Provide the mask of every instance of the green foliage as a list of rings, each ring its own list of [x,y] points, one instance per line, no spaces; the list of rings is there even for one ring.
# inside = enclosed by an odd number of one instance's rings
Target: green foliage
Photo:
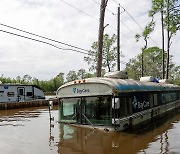
[[[66,77],[66,78],[68,82],[73,81],[77,79],[78,79],[77,73],[74,71],[69,71],[69,72]]]
[[[150,12],[149,10],[149,15],[150,17],[154,17],[155,15],[156,14],[160,12],[163,13],[164,17],[163,22],[164,20],[165,29],[167,29],[170,33],[170,38],[171,36],[176,34],[179,29],[180,31],[180,6],[178,0],[152,0],[152,6]]]
[[[170,33],[170,38],[177,33],[178,30],[180,30],[180,6],[178,0],[169,0],[169,4],[167,1],[168,0],[165,0],[165,2],[166,10],[164,11],[165,17],[164,16],[165,27]]]
[[[154,29],[155,22],[152,20],[151,22],[147,24],[142,34],[143,38],[145,39],[149,38],[149,35]]]
[[[36,78],[30,77],[32,76],[25,74],[22,78],[19,76],[16,77],[16,79],[2,76],[0,77],[0,81],[3,83],[11,83],[30,84],[37,85],[45,92],[49,92],[51,93],[56,91],[59,87],[65,83],[64,78],[64,73],[61,72],[56,76],[53,78],[49,80],[41,80],[41,81]],[[87,72],[83,69],[80,69],[78,72],[72,71],[69,72],[66,77],[67,79],[67,81],[73,81],[77,79],[81,79],[94,77],[96,75]]]
[[[174,80],[180,80],[180,66],[177,66],[173,68],[170,72],[170,78]]]
[[[85,69],[80,69],[77,73],[77,75],[79,79],[83,79],[86,78],[86,73]]]
[[[155,23],[153,20],[147,24],[143,32],[141,33],[143,34],[136,34],[135,37],[137,43],[139,41],[142,36],[145,42],[145,44],[143,48],[141,49],[144,50],[147,48],[147,39],[149,38],[149,34],[154,30]]]
[[[116,51],[117,47],[114,46],[114,42],[115,43],[117,38],[115,34],[111,37],[107,34],[105,34],[103,38],[103,53],[102,68],[108,68],[108,71],[112,71],[114,68],[116,64],[117,55]],[[88,64],[89,66],[90,64],[89,71],[93,71],[96,70],[98,55],[98,42],[93,42],[92,46],[90,47],[93,49],[88,52],[89,56],[85,56],[84,59]]]
[[[141,35],[140,34],[136,34],[135,37],[137,43],[141,37]]]
[[[126,67],[125,70],[128,74],[128,77],[132,79],[139,80],[139,79],[141,76],[141,63],[137,57],[135,58],[130,59],[128,63],[126,63]]]
[[[95,77],[95,74],[92,74],[85,71],[85,69],[80,69],[80,71],[79,69],[77,73],[78,79],[82,79]]]
[[[180,78],[176,79],[174,79],[173,82],[173,84],[178,85],[180,86]]]
[[[69,72],[66,76],[67,82],[73,81],[79,79],[83,79],[88,78],[95,77],[95,75],[90,73],[86,72],[85,69],[81,69],[79,70],[78,71],[78,72],[73,71],[69,71]]]
[[[162,49],[160,49],[157,47],[150,47],[143,51],[144,59],[144,76],[154,76],[161,77],[162,75],[162,61],[161,63],[162,55]],[[129,72],[128,73],[129,78],[136,79],[138,81],[141,76],[141,59],[142,55],[140,53],[136,58],[130,59],[130,60],[126,65],[125,71]],[[171,79],[174,76],[176,79],[178,76],[177,74],[175,77],[174,73],[177,72],[177,69],[180,69],[179,67],[176,68],[174,63],[172,63],[172,56],[170,56],[170,69]]]
[[[149,16],[152,17],[157,13],[161,11],[163,11],[163,10],[165,6],[164,5],[164,1],[166,0],[152,0],[152,6],[150,11],[149,12]]]

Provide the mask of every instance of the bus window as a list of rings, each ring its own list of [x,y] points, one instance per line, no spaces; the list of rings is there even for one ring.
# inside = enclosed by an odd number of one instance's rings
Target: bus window
[[[119,118],[132,114],[132,111],[131,98],[116,98],[112,100],[112,110],[113,108],[112,112],[112,116],[115,118]]]
[[[157,106],[158,105],[157,94],[154,94],[154,106]]]
[[[79,109],[78,107],[80,100],[75,98],[70,98],[72,99],[63,99],[62,108],[61,107],[62,115],[61,120],[71,121],[72,122],[76,122],[77,120],[77,110]]]
[[[120,101],[120,117],[124,117],[126,114],[126,105],[125,102],[126,104],[126,99],[125,98],[121,98]]]
[[[151,109],[153,106],[153,94],[150,94],[149,96],[150,104]]]
[[[132,107],[131,102],[131,98],[126,98],[126,111],[127,111],[126,115],[128,115],[132,114]]]
[[[85,110],[84,115],[87,117],[84,117],[84,122],[82,123],[87,124],[89,124],[88,119],[92,124],[99,125],[109,125],[110,123],[111,118],[110,117],[110,113],[111,109],[110,111],[111,103],[111,97],[109,96],[105,96],[101,97],[86,97],[85,108]]]
[[[120,99],[118,98],[113,98],[112,101],[112,117],[116,119],[117,118],[119,118],[120,112]]]

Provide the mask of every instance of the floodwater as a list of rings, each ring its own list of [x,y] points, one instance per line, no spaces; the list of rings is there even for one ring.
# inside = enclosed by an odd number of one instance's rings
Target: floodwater
[[[160,125],[156,126],[157,124],[153,125],[153,128],[147,130],[142,132],[139,129],[138,132],[106,132],[93,129],[80,128],[62,124],[57,123],[58,117],[57,105],[54,110],[51,110],[51,116],[54,117],[54,120],[50,122],[49,118],[49,114],[48,107],[38,108],[19,109],[14,110],[0,111],[0,154],[122,154],[145,153],[149,154],[164,153],[162,154],[171,153],[180,153],[180,114],[173,115]],[[147,128],[151,128],[148,125]]]

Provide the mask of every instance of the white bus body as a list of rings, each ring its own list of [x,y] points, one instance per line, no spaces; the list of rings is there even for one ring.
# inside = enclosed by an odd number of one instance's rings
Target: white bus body
[[[60,87],[57,91],[57,96],[59,99],[59,122],[61,122],[83,126],[105,128],[120,130],[120,131],[137,125],[143,122],[154,118],[174,109],[180,109],[180,87],[173,85],[160,83],[144,82],[127,79],[120,79],[108,78],[104,78],[91,78],[82,80],[78,80],[73,82],[68,83]]]

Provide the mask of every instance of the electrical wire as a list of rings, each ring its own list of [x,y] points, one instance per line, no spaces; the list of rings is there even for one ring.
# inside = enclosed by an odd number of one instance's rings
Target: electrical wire
[[[124,9],[125,11],[133,21],[137,24],[140,29],[144,31],[144,29],[142,27],[135,19],[122,5],[116,0],[112,0],[117,4],[121,6],[120,7]],[[150,38],[158,47],[158,44],[154,39],[150,37]]]
[[[76,7],[71,4],[68,3],[63,0],[59,0],[66,4],[75,9],[88,16],[94,19],[99,22],[100,21],[96,18],[83,11]],[[117,31],[117,29],[110,25],[108,26],[110,27],[116,31]],[[98,5],[98,2],[97,2],[94,0],[94,3],[95,1]],[[126,37],[123,33],[122,35],[124,35]]]
[[[70,4],[63,0],[59,0],[62,1],[64,3],[77,10],[84,14],[85,14],[90,17],[96,20],[96,21],[100,21],[98,19],[94,17],[83,11],[79,9],[71,4]]]
[[[113,14],[111,15],[116,15],[116,14],[107,8],[105,9],[110,12],[111,13]],[[91,0],[94,1],[96,4],[101,5],[100,3],[95,0]]]
[[[83,11],[76,7],[71,4],[68,3],[63,0],[59,0],[66,4],[75,9],[88,16],[94,19],[99,22],[100,21],[96,18]],[[118,30],[114,27],[110,25],[108,26],[110,27],[116,31]],[[121,32],[120,32],[122,35],[128,39],[128,37],[124,34]],[[113,14],[114,16],[115,14],[113,12],[108,9],[107,10]],[[100,5],[100,3],[96,2],[98,1],[93,0],[94,2]]]
[[[76,52],[87,55],[96,56],[95,54],[85,53],[87,52],[80,51],[73,49],[63,48],[55,45],[48,42],[43,41],[36,39],[25,36],[18,34],[7,31],[0,29],[0,32],[2,32],[16,36],[20,37],[34,41],[41,43],[46,44],[61,50],[68,50]],[[107,59],[103,57],[101,57],[104,59]]]
[[[57,41],[53,39],[49,38],[39,35],[33,33],[23,30],[22,30],[18,28],[13,27],[2,23],[0,23],[0,25],[6,27],[19,31],[29,34],[35,36],[45,39],[51,41],[65,45],[71,47],[81,50],[85,51],[89,51],[89,50],[74,46],[75,45],[71,45],[63,42]]]
[[[129,31],[133,32],[134,33],[121,19],[120,21],[123,25],[129,29]],[[107,9],[109,8],[105,9],[113,15],[117,15],[116,16],[118,15],[116,14],[109,9]],[[100,3],[95,0],[91,0],[94,2],[99,5],[102,5]],[[126,35],[125,35],[121,32],[120,32],[123,36],[127,38]],[[116,28],[109,26],[112,28],[117,31],[117,29],[114,29]]]
[[[76,49],[65,48],[59,47],[55,45],[48,42],[43,41],[36,39],[25,36],[10,32],[0,29],[0,32],[2,32],[13,35],[24,38],[34,41],[46,44],[54,47],[58,49],[65,50],[69,50],[80,53],[88,55],[92,55],[90,54],[82,51],[74,50]]]

